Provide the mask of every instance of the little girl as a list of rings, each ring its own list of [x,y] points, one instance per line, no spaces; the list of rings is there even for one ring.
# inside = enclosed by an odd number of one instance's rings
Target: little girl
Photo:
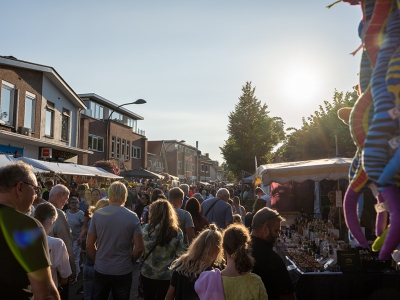
[[[61,239],[48,236],[49,232],[51,232],[55,224],[57,216],[57,212],[54,206],[48,202],[45,202],[38,205],[35,211],[34,216],[37,220],[41,222],[47,235],[47,238],[50,255],[50,259],[52,264],[51,267],[52,278],[56,287],[67,283],[68,278],[72,273],[69,261],[69,256],[65,244]]]
[[[211,270],[214,263],[218,264],[223,261],[222,252],[222,236],[215,224],[211,224],[208,229],[203,230],[199,235],[192,243],[189,247],[186,253],[182,255],[172,263],[170,268],[175,271],[173,272],[169,289],[165,299],[167,300],[178,299],[185,299],[190,300],[199,298],[194,289],[195,282],[202,271]]]
[[[227,228],[223,233],[223,242],[222,246],[227,260],[227,265],[225,269],[220,272],[206,271],[201,274],[195,285],[195,289],[200,299],[224,299],[228,300],[235,299],[247,300],[254,299],[267,300],[268,298],[263,282],[259,276],[250,272],[254,264],[254,259],[250,253],[250,236],[248,230],[243,224],[235,223]]]

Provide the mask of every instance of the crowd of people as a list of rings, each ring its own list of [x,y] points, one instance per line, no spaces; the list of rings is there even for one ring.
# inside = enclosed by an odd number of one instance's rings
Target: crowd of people
[[[84,299],[129,299],[132,289],[137,289],[138,298],[152,299],[295,299],[294,288],[283,261],[272,249],[280,231],[282,218],[278,212],[269,208],[270,203],[260,195],[252,211],[247,213],[234,189],[218,188],[197,190],[186,184],[169,189],[165,186],[154,188],[131,187],[117,180],[105,190],[94,188],[72,182],[68,186],[47,180],[44,193],[29,165],[19,162],[0,168],[0,248],[3,254],[0,266],[5,272],[0,272],[0,299],[64,299],[68,299],[69,284],[74,284],[81,269],[83,270],[83,283],[82,291]],[[140,263],[139,286],[132,287],[132,264]]]

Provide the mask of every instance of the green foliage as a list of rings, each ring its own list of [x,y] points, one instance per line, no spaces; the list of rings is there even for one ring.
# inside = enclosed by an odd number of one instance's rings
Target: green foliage
[[[240,178],[242,170],[253,172],[255,168],[255,157],[257,157],[258,165],[269,163],[273,157],[272,151],[275,146],[284,139],[285,135],[284,130],[284,123],[282,119],[278,117],[269,117],[266,104],[262,104],[255,96],[255,87],[251,87],[251,82],[247,82],[242,88],[243,94],[239,97],[239,101],[235,106],[235,110],[229,114],[228,132],[229,136],[224,145],[220,149],[223,156],[227,163],[228,170],[232,172],[236,178]]]
[[[343,107],[353,107],[358,97],[356,91],[343,93],[335,90],[332,102],[324,101],[324,106],[320,105],[318,110],[312,115],[307,118],[303,118],[303,125],[300,129],[288,128],[287,131],[292,131],[286,138],[285,142],[277,152],[279,156],[283,157],[284,161],[297,161],[336,157],[335,133],[337,137],[338,156],[345,157],[353,157],[355,153],[356,148],[351,138],[348,126],[341,121],[337,115],[337,111]]]
[[[222,168],[224,169],[223,176],[229,183],[234,183],[236,178],[232,171],[229,170],[229,167],[227,163],[225,162],[224,161],[221,165]]]

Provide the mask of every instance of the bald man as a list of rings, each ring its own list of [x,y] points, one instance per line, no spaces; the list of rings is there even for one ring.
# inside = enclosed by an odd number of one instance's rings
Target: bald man
[[[207,219],[210,224],[215,223],[219,229],[223,229],[227,227],[233,223],[233,217],[232,210],[231,206],[227,203],[230,198],[229,190],[222,188],[218,190],[215,198],[208,199],[204,201],[201,205],[203,214]]]

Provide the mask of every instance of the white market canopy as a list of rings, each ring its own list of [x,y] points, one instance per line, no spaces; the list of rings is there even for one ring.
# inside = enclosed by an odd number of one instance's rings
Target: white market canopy
[[[53,172],[57,174],[64,175],[69,175],[90,176],[95,176],[94,172],[90,172],[81,168],[77,165],[76,164],[51,162],[39,160],[34,159],[26,157],[21,157],[17,160],[21,160],[26,163],[35,167],[46,170],[49,172]]]
[[[10,155],[0,155],[0,167],[8,165],[18,161],[19,160]],[[39,173],[48,173],[48,171],[40,168],[35,167],[31,165],[32,168],[34,173],[36,174]]]
[[[264,186],[269,185],[273,182],[282,184],[292,181],[301,183],[307,180],[312,180],[318,182],[326,179],[337,180],[343,178],[347,178],[349,169],[354,158],[343,158],[337,157],[335,158],[303,161],[280,163],[262,165],[257,168],[255,178],[260,178]]]
[[[124,177],[116,175],[105,170],[99,167],[86,166],[82,165],[78,165],[79,167],[92,173],[99,177],[117,179],[121,179]]]

